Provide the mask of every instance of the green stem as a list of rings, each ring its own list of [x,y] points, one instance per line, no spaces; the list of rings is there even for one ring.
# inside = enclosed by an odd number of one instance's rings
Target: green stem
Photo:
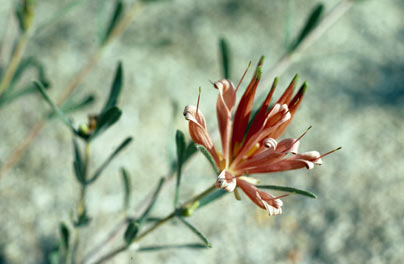
[[[191,206],[196,202],[200,200],[209,194],[216,189],[215,185],[212,185],[204,191],[186,202],[180,207],[172,212],[164,218],[157,222],[133,240],[133,243],[139,242],[142,239],[154,231],[159,227],[166,223],[177,215],[177,212],[181,212],[181,211],[185,210]],[[130,245],[123,245],[119,247],[108,253],[102,257],[98,260],[93,263],[95,264],[99,264],[103,263],[108,260],[120,253],[128,249]]]
[[[81,226],[74,225],[74,240],[72,248],[70,257],[71,263],[72,264],[76,263],[77,252],[80,241],[80,230]],[[85,201],[87,185],[83,184],[81,184],[80,195],[79,200],[77,206],[77,214],[79,218],[84,214],[86,213],[86,206]],[[88,171],[90,156],[90,142],[86,142],[84,153],[84,176],[86,180],[87,178]]]

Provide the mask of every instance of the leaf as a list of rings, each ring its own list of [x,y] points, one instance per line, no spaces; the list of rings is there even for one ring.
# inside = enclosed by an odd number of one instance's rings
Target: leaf
[[[0,96],[0,105],[8,104],[17,99],[23,96],[38,92],[38,90],[34,84],[30,83],[22,88],[15,91],[14,92],[14,88],[24,73],[31,68],[33,68],[36,70],[38,79],[43,85],[45,89],[49,89],[49,81],[45,73],[44,66],[35,58],[31,56],[22,60],[19,64],[16,71],[10,84],[4,92]]]
[[[163,184],[165,180],[165,179],[163,176],[160,180],[156,189],[152,196],[151,200],[148,206],[145,210],[142,215],[139,219],[139,224],[142,224],[144,220],[148,217],[148,215],[153,207],[156,201],[161,190]]]
[[[303,190],[291,187],[280,186],[272,185],[258,185],[255,187],[265,189],[269,189],[281,191],[293,193],[299,194],[305,196],[312,198],[317,199],[317,196],[314,194],[308,191]]]
[[[301,43],[310,33],[318,24],[319,22],[324,9],[324,5],[322,4],[318,4],[312,11],[305,24],[305,25],[298,36],[296,42],[291,46],[289,50],[290,52],[296,49]]]
[[[122,114],[122,112],[119,108],[115,107],[112,107],[104,113],[101,114],[97,123],[97,125],[93,133],[88,140],[92,140],[103,132],[119,120]]]
[[[125,139],[107,159],[96,171],[93,176],[87,182],[87,184],[91,184],[92,183],[100,176],[103,171],[116,156],[132,141],[132,137],[129,137]]]
[[[180,216],[177,216],[178,219],[183,223],[193,232],[204,242],[206,247],[210,248],[212,247],[210,243],[206,237],[194,226],[186,220]]]
[[[82,214],[79,215],[77,220],[73,223],[75,227],[81,227],[86,226],[90,223],[91,219],[87,214],[86,210],[84,210]]]
[[[45,91],[45,89],[43,85],[39,82],[34,82],[34,84],[44,98],[51,107],[56,113],[62,121],[64,121],[65,124],[70,127],[71,130],[77,135],[78,135],[78,133],[71,122],[59,108],[54,104]]]
[[[183,132],[179,130],[177,130],[176,134],[176,138],[177,158],[177,178],[175,192],[174,207],[176,207],[178,203],[179,195],[179,189],[181,181],[181,175],[183,162],[185,154],[186,147],[185,136]]]
[[[130,197],[131,193],[130,180],[130,176],[126,170],[127,169],[121,168],[121,173],[124,186],[124,209],[127,210],[129,206]]]
[[[68,250],[69,246],[69,230],[67,226],[63,223],[61,223],[59,229],[60,229],[60,233],[61,237],[62,245],[66,251]]]
[[[198,208],[200,208],[207,205],[216,200],[229,193],[229,192],[226,191],[221,189],[218,189],[205,196],[200,200],[200,203]]]
[[[230,71],[231,70],[230,67],[231,62],[230,59],[230,49],[227,41],[223,38],[221,39],[220,40],[220,48],[222,67],[223,75],[225,79],[229,79],[231,78]]]
[[[63,105],[61,109],[64,113],[69,113],[80,110],[94,103],[95,99],[95,96],[92,94],[85,97],[81,100],[77,102],[74,102]]]
[[[106,103],[101,112],[101,114],[116,106],[117,105],[117,101],[122,89],[123,83],[123,67],[121,62],[119,62],[115,75],[114,81],[113,81],[108,99]]]
[[[115,27],[121,19],[123,14],[124,9],[124,5],[122,0],[116,0],[115,3],[115,8],[109,24],[107,28],[103,39],[101,43],[104,44],[105,44],[109,37],[111,33],[114,29]]]
[[[193,141],[189,141],[191,142],[187,145],[185,152],[183,163],[184,163],[189,160],[188,159],[192,157],[194,153],[198,150],[194,142]]]
[[[128,226],[124,234],[124,239],[127,245],[129,246],[135,238],[139,230],[140,224],[139,225],[138,221],[131,221],[128,225]]]
[[[217,176],[219,173],[219,169],[216,164],[214,159],[211,155],[210,153],[204,146],[197,144],[196,147],[199,151],[201,151],[203,155],[207,158],[216,174]]]
[[[190,243],[192,244],[173,245],[157,245],[142,247],[141,247],[136,251],[141,251],[145,252],[152,251],[166,250],[171,249],[205,249],[207,248],[205,244],[197,243]]]
[[[76,141],[77,140],[73,140],[74,152],[74,159],[73,163],[75,175],[78,181],[83,185],[87,184],[86,183],[86,177],[85,172],[84,165],[79,149],[78,145]]]

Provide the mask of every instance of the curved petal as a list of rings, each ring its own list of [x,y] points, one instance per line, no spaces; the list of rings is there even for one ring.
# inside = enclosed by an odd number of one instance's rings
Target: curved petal
[[[242,142],[245,135],[249,120],[257,87],[259,82],[261,78],[261,68],[263,63],[264,57],[262,57],[259,62],[255,73],[251,81],[239,102],[234,118],[234,122],[233,126],[231,143],[232,155],[236,155],[239,148],[236,147],[236,144],[240,144]]]
[[[223,155],[227,162],[229,159],[229,151],[231,135],[232,123],[232,111],[235,104],[236,98],[236,92],[233,85],[230,81],[226,80],[222,80],[215,83],[214,85],[219,91],[219,95],[217,101],[217,116],[219,129],[221,137]]]
[[[205,119],[202,113],[198,109],[198,115],[196,112],[196,106],[189,105],[185,107],[183,114],[186,120],[188,120],[189,132],[191,137],[196,144],[203,145],[210,153],[214,159],[218,167],[220,167],[220,159],[215,149],[206,127]]]
[[[285,171],[290,170],[294,170],[302,168],[312,169],[316,165],[321,165],[322,163],[320,155],[317,151],[310,151],[312,152],[301,153],[285,159],[267,164],[263,164],[254,168],[248,169],[247,168],[246,173],[267,173]]]
[[[236,179],[231,173],[226,170],[223,170],[219,175],[217,178],[216,187],[222,189],[223,189],[229,192],[233,192],[236,186]]]
[[[271,215],[277,215],[282,213],[282,207],[283,203],[279,198],[275,197],[268,193],[262,191],[253,185],[245,181],[238,178],[237,179],[237,186],[241,188],[242,190],[250,199],[252,201],[259,207],[266,210]]]

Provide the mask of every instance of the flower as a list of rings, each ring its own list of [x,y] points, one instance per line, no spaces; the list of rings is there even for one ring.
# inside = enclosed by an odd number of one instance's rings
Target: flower
[[[216,187],[230,192],[237,191],[238,187],[259,207],[266,210],[271,215],[277,215],[282,213],[282,202],[280,198],[288,195],[276,197],[260,190],[255,186],[256,180],[245,175],[260,173],[268,173],[305,168],[310,169],[322,163],[321,158],[329,153],[321,155],[316,151],[298,153],[300,141],[307,131],[297,139],[289,138],[277,141],[289,125],[302,101],[307,86],[305,82],[293,97],[293,92],[297,82],[298,76],[295,77],[282,95],[271,108],[269,105],[278,81],[276,77],[264,102],[254,116],[250,118],[257,87],[261,78],[261,68],[265,57],[261,57],[256,70],[233,115],[233,111],[236,101],[236,93],[250,65],[244,73],[236,88],[230,80],[221,80],[214,83],[214,87],[219,91],[217,102],[217,117],[222,146],[222,153],[216,150],[207,130],[205,119],[199,108],[200,94],[196,107],[189,105],[185,107],[184,112],[185,119],[189,121],[189,133],[194,142],[203,146],[209,151],[220,171],[217,178]]]

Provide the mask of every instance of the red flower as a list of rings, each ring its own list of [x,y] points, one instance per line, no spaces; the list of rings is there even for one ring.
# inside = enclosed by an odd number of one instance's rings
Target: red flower
[[[233,109],[236,101],[236,93],[248,69],[246,70],[236,88],[229,80],[221,80],[214,83],[214,87],[220,92],[217,101],[217,116],[222,145],[222,153],[217,151],[208,133],[204,117],[198,108],[199,104],[199,99],[196,107],[188,105],[184,110],[184,116],[189,122],[189,132],[194,142],[204,146],[210,153],[221,172],[218,176],[216,186],[231,192],[238,186],[257,206],[267,210],[270,215],[281,214],[282,200],[258,189],[250,177],[245,177],[245,175],[256,173],[269,173],[304,168],[311,169],[316,165],[321,165],[321,155],[316,151],[307,152],[298,154],[299,141],[304,134],[297,139],[289,138],[277,141],[289,125],[301,102],[307,86],[305,82],[293,97],[293,92],[297,82],[297,75],[292,81],[286,90],[273,106],[268,107],[277,84],[277,78],[275,79],[271,89],[262,105],[254,117],[250,118],[255,95],[261,76],[262,56],[252,79],[242,97],[232,118]]]

